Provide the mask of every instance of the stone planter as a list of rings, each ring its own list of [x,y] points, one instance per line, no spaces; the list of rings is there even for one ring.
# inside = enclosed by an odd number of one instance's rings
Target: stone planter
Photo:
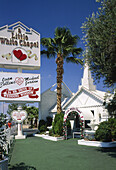
[[[41,137],[48,140],[55,141],[63,140],[65,138],[63,136],[59,137],[55,137],[47,135],[41,134],[43,135],[39,134],[34,134],[35,137]]]
[[[78,140],[78,144],[81,145],[91,146],[100,147],[108,148],[112,147],[116,147],[116,141],[112,142],[107,142],[93,141],[87,141],[83,139],[82,140]]]
[[[8,170],[8,158],[4,158],[6,159],[0,161],[0,170]]]

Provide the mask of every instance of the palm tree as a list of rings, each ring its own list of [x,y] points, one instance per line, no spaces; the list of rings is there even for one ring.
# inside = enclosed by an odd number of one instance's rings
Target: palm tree
[[[81,53],[82,51],[82,49],[81,48],[77,48],[76,46],[79,39],[80,38],[76,35],[73,36],[68,28],[64,27],[63,28],[59,27],[58,26],[55,30],[55,33],[54,38],[42,38],[41,41],[42,46],[45,47],[45,50],[43,50],[42,49],[41,54],[46,54],[47,56],[47,58],[49,58],[57,56],[56,60],[57,68],[57,103],[57,113],[60,114],[62,110],[61,105],[61,94],[63,75],[63,71],[64,73],[63,67],[64,59],[68,62],[78,63],[82,64],[82,60],[78,58],[77,59],[77,55]]]

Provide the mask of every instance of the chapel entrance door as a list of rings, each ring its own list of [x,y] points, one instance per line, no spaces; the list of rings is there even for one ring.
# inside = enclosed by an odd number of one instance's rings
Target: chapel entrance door
[[[80,122],[79,117],[80,116],[76,115],[75,122],[75,131],[80,131]]]

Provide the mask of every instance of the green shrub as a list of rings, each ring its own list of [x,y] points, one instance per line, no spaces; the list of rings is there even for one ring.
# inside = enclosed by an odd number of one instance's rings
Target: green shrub
[[[38,128],[40,132],[45,132],[47,129],[47,124],[45,120],[41,120],[40,119]]]
[[[71,128],[71,124],[69,120],[66,120],[66,124],[67,128]]]
[[[45,118],[48,119],[46,121],[42,119],[42,120],[39,121],[38,131],[39,130],[41,132],[45,132],[47,130],[47,126],[51,126],[52,124],[52,118],[49,116]]]
[[[110,125],[108,121],[105,121],[101,123],[100,124],[98,128],[95,133],[95,139],[99,141],[108,142],[112,141],[112,137]]]
[[[62,113],[58,114],[56,114],[55,117],[53,124],[52,122],[52,127],[53,133],[61,136],[63,135],[63,120],[64,114]]]
[[[112,139],[116,141],[116,129],[111,132],[112,134]]]
[[[41,131],[39,132],[45,132],[47,130],[46,125],[42,125],[39,130]]]
[[[46,118],[47,122],[46,120],[47,126],[51,126],[52,124],[52,117],[48,116]]]
[[[49,131],[49,135],[52,136],[53,136],[53,130],[51,128]]]
[[[111,139],[116,140],[116,119],[114,118],[110,118],[109,120],[101,123],[100,124],[97,130],[96,129],[95,138],[96,140],[101,141],[108,142],[113,140]]]
[[[68,135],[72,134],[71,133],[71,124],[69,120],[66,120],[67,132]]]
[[[112,139],[116,140],[116,119],[114,118],[110,118],[108,121],[111,129]]]

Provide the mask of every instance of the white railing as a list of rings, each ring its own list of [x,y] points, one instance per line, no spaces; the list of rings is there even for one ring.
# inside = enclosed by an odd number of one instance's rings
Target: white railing
[[[0,144],[4,149],[6,152],[7,155],[8,153],[10,148],[14,140],[14,136],[16,132],[17,128],[15,124],[14,126],[11,126],[11,128],[5,128],[7,127],[1,128],[0,129]]]

